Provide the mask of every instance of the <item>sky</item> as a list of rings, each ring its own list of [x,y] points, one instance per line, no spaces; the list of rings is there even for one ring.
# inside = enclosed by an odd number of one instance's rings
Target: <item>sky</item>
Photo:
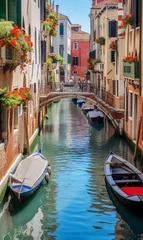
[[[72,24],[80,24],[82,26],[82,30],[89,33],[90,29],[90,21],[88,14],[89,16],[92,1],[90,0],[54,0],[54,5],[59,5],[59,13],[63,14],[67,16],[69,16],[68,17]]]

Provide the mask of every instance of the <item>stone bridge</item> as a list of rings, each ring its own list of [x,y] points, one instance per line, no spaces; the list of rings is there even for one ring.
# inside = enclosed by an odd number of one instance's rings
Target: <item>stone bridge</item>
[[[111,122],[115,130],[115,131],[118,135],[122,135],[123,133],[123,126],[124,114],[124,110],[122,109],[117,109],[112,107],[105,102],[99,98],[93,93],[83,92],[50,92],[49,94],[40,97],[40,106],[39,111],[41,111],[43,106],[47,105],[47,104],[56,100],[58,100],[66,98],[78,98],[83,99],[96,105],[105,115]]]

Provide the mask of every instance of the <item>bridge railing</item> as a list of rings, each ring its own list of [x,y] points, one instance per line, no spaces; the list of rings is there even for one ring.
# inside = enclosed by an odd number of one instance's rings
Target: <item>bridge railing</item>
[[[59,83],[52,82],[51,83],[43,84],[39,85],[40,96],[44,96],[50,93],[51,92],[82,92],[93,93],[99,98],[111,106],[114,107],[114,96],[105,90],[105,88],[97,87],[97,85],[90,83],[82,83],[78,84],[70,83],[63,83],[57,82]]]

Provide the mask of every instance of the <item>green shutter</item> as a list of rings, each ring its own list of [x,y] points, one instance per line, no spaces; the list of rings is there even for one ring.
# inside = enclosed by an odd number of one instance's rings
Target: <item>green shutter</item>
[[[72,55],[68,54],[68,64],[71,64],[71,56]]]
[[[60,23],[60,35],[64,35],[64,27],[63,23]]]
[[[0,19],[2,19],[6,20],[6,0],[0,0]]]
[[[11,21],[13,21],[16,25],[17,23],[17,0],[8,0],[8,20]]]
[[[111,21],[109,21],[108,23],[108,27],[109,39],[111,36]]]
[[[20,29],[21,27],[21,0],[18,0],[17,3],[17,24]]]

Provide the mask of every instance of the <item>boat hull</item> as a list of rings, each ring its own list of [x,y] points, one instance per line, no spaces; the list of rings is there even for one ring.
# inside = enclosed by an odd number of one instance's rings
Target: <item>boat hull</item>
[[[140,207],[143,207],[143,186],[142,188],[143,182],[143,174],[136,168],[131,164],[122,158],[115,154],[111,153],[107,159],[104,166],[105,179],[118,199],[127,206],[132,208],[133,209],[140,209]]]

